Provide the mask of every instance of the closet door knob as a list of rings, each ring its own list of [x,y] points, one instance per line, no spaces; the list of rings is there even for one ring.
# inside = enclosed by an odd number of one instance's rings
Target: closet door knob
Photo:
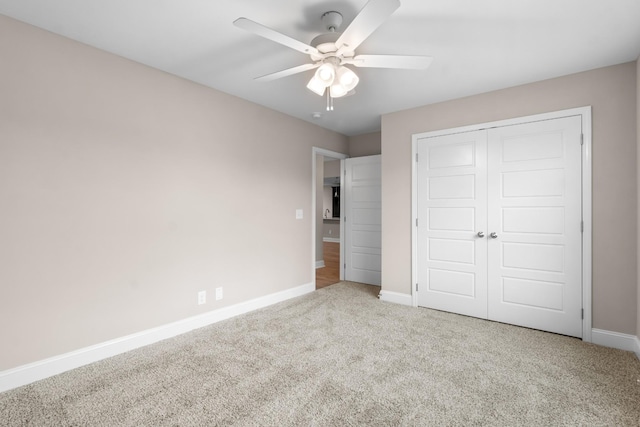
[[[483,238],[485,236],[484,232],[481,231],[477,233],[477,235],[479,238]]]
[[[496,239],[498,236],[496,232],[492,232],[490,235],[490,236],[492,239]]]

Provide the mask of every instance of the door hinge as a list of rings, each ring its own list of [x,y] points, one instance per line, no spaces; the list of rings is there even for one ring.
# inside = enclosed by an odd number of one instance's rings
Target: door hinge
[[[585,232],[584,231],[584,221],[581,221],[580,228],[581,233]]]
[[[345,215],[344,220],[345,223],[347,221],[347,217]]]
[[[581,132],[580,137],[580,144],[581,146],[584,145],[584,136]]]
[[[419,285],[420,284],[416,283],[416,293],[419,289]]]
[[[418,162],[418,153],[416,153],[415,157],[415,161]]]
[[[584,309],[581,309],[581,318],[583,321],[584,317]]]
[[[417,228],[418,226],[418,218],[416,218],[415,225]]]

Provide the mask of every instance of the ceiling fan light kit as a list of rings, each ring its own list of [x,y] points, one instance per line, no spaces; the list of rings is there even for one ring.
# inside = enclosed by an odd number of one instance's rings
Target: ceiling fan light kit
[[[239,18],[233,23],[238,27],[308,55],[313,63],[309,63],[259,77],[255,80],[268,81],[307,71],[316,68],[315,73],[307,85],[308,89],[320,96],[327,94],[327,111],[333,110],[333,98],[338,98],[355,93],[354,89],[358,84],[360,79],[353,70],[344,65],[352,65],[356,67],[409,69],[427,69],[433,58],[426,56],[368,55],[355,55],[355,51],[361,43],[391,15],[400,5],[400,0],[370,0],[342,33],[337,32],[343,20],[343,16],[337,11],[327,11],[320,17],[328,32],[315,37],[308,45],[246,18]]]
[[[324,95],[325,89],[329,87],[330,97],[337,98],[344,96],[356,87],[359,81],[358,77],[351,69],[339,64],[335,57],[329,57],[316,71],[314,75],[308,83],[307,88],[320,96]]]
[[[338,81],[339,79],[340,84],[346,88],[347,92],[355,88],[359,82],[359,77],[351,70],[343,66],[338,69],[337,75]]]
[[[308,82],[307,87],[308,89],[322,97],[323,93],[324,94],[326,87],[323,82],[314,75],[314,77]]]
[[[332,64],[327,62],[322,64],[317,70],[314,77],[319,79],[325,86],[328,86],[334,81],[336,73],[335,66]]]

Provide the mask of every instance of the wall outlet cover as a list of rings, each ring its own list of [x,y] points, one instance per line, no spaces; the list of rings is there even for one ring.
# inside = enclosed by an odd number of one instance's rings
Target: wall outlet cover
[[[201,305],[206,303],[206,291],[199,291],[198,294],[198,305]]]

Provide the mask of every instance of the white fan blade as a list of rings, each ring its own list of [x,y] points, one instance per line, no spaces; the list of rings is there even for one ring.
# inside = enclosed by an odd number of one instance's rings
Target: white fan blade
[[[433,61],[433,57],[427,56],[414,56],[392,55],[358,55],[352,59],[350,59],[343,62],[346,63],[352,64],[357,67],[384,68],[411,69],[419,70],[428,68]]]
[[[291,68],[286,69],[281,71],[265,75],[255,78],[256,81],[270,81],[302,72],[312,69],[317,68],[322,64],[320,63],[313,64],[305,64]]]
[[[351,51],[355,50],[363,41],[387,19],[400,5],[400,0],[370,0],[363,8],[341,35],[335,43],[337,48],[345,46]]]
[[[317,54],[318,52],[316,48],[301,42],[267,27],[246,18],[241,17],[235,20],[233,24],[238,27],[285,46],[303,53],[310,54]]]

